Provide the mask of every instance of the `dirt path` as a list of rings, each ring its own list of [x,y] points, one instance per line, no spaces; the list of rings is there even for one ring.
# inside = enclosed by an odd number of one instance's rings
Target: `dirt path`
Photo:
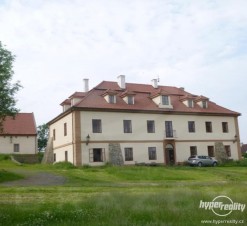
[[[53,174],[52,173],[42,172],[35,173],[25,172],[17,172],[23,174],[26,178],[14,181],[5,182],[0,184],[1,187],[1,185],[4,186],[48,186],[61,185],[65,183],[66,182],[66,178],[62,176]]]

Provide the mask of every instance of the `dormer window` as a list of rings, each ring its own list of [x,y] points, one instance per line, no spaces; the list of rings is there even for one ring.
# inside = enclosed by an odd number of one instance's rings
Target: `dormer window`
[[[193,108],[194,107],[194,103],[192,99],[189,99],[188,102],[188,106],[189,108]]]
[[[134,98],[136,94],[137,93],[132,92],[127,90],[128,91],[123,92],[120,96],[125,102],[126,103],[130,105],[134,105]]]
[[[207,102],[208,101],[204,100],[202,102],[202,108],[206,109],[207,107]]]
[[[162,101],[162,105],[169,105],[169,96],[165,95],[162,95],[161,97]]]
[[[194,108],[194,106],[195,96],[191,95],[185,95],[184,97],[180,98],[180,102],[181,100],[185,106],[186,105],[188,108]]]
[[[114,95],[108,95],[109,102],[108,100],[108,102],[112,104],[115,104],[116,102],[116,96]]]
[[[116,102],[116,98],[117,92],[112,90],[107,90],[107,91],[102,94],[102,95],[107,102],[111,104],[115,104]]]
[[[197,104],[202,108],[207,109],[208,107],[208,102],[210,100],[206,97],[202,96],[198,96],[195,101],[196,101]]]
[[[156,103],[159,108],[173,109],[173,107],[171,103],[171,98],[169,94],[169,93],[164,90],[159,90],[158,92],[151,95],[150,98],[154,101],[152,102]]]
[[[133,105],[134,103],[134,96],[127,96],[127,102],[129,105]]]

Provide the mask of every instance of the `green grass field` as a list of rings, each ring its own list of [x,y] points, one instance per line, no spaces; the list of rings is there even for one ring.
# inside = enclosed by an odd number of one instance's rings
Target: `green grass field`
[[[240,225],[247,225],[247,210],[242,211],[235,211],[224,217],[215,215],[212,211],[199,208],[200,201],[210,202],[216,197],[222,195],[228,196],[235,202],[247,204],[247,167],[207,167],[203,168],[182,166],[172,167],[153,167],[137,166],[115,167],[110,166],[100,167],[89,167],[73,168],[65,164],[57,165],[16,165],[8,160],[1,160],[0,165],[0,182],[21,178],[29,173],[48,172],[64,176],[67,180],[65,184],[57,186],[6,186],[0,183],[0,225],[25,225],[29,226],[50,225],[108,225],[127,225],[148,225],[152,226],[161,225],[217,225],[212,222],[205,223],[201,221],[221,220],[221,225],[232,225],[229,220],[239,220]]]

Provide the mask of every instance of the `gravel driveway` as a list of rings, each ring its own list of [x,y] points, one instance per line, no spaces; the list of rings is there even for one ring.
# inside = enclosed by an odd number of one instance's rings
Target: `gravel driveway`
[[[46,172],[31,173],[29,172],[17,172],[26,176],[25,177],[24,179],[23,179],[12,181],[1,183],[0,185],[7,186],[47,186],[62,185],[66,182],[66,178],[62,176]]]

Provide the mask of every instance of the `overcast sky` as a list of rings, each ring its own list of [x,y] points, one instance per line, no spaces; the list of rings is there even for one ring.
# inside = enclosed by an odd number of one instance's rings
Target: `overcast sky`
[[[57,116],[62,110],[60,103],[76,91],[82,91],[83,85],[83,78],[88,78],[91,89],[103,80],[115,81],[118,75],[125,74],[127,82],[150,84],[151,79],[160,77],[160,85],[167,85],[179,87],[185,87],[185,90],[194,94],[207,96],[213,102],[242,114],[239,118],[241,141],[247,144],[247,12],[247,0],[241,0],[78,0],[0,0],[0,40],[16,57],[14,68],[15,73],[13,81],[20,80],[24,88],[17,94],[18,106],[22,112],[34,112],[37,125],[43,124]]]

